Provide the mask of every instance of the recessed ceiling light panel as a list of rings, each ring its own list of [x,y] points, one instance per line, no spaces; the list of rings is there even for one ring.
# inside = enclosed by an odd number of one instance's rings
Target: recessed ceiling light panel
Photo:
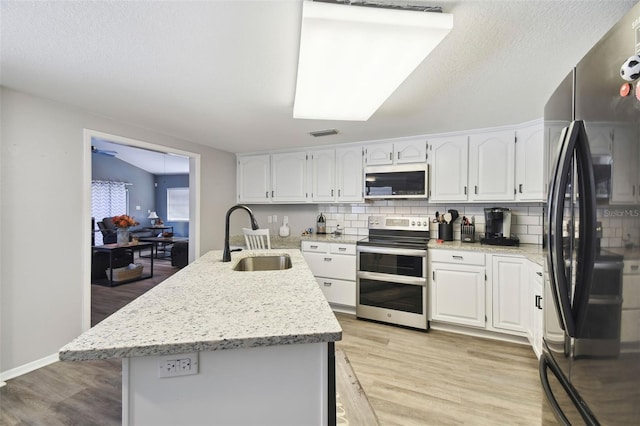
[[[366,121],[453,28],[453,18],[451,14],[350,6],[346,5],[304,1],[298,70],[293,118]]]

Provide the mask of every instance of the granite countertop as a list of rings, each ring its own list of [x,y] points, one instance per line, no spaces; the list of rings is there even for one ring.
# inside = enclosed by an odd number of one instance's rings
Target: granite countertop
[[[543,267],[546,257],[546,249],[543,249],[542,245],[528,244],[522,244],[516,247],[488,245],[477,242],[473,243],[467,243],[459,241],[454,241],[438,243],[437,240],[431,239],[428,245],[428,249],[443,249],[450,250],[473,251],[479,251],[488,254],[509,254],[522,256]]]
[[[59,360],[84,360],[163,355],[168,354],[306,343],[328,342],[341,340],[341,328],[322,292],[318,286],[300,251],[295,250],[247,251],[232,254],[232,262],[221,262],[222,251],[209,252],[60,349]],[[231,270],[239,259],[249,256],[287,254],[291,257],[292,268],[280,271],[245,272]]]

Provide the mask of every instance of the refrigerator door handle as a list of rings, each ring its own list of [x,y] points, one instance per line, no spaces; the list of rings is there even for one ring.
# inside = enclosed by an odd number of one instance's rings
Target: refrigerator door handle
[[[564,138],[560,152],[554,181],[553,198],[550,208],[549,235],[549,254],[552,292],[562,327],[569,336],[575,337],[575,323],[572,310],[570,292],[570,284],[567,274],[563,249],[563,219],[565,203],[565,194],[573,164],[573,156],[578,135],[577,128],[573,122],[569,127],[567,131],[563,131]]]
[[[568,129],[568,126],[562,129],[559,139],[559,149],[558,154],[553,164],[554,169],[549,187],[548,198],[547,221],[548,225],[547,230],[547,239],[548,243],[547,258],[549,267],[548,271],[552,297],[559,324],[564,331],[564,322],[562,319],[563,316],[557,294],[557,288],[555,275],[553,267],[557,253],[554,236],[555,234],[555,225],[556,221],[555,208],[558,201],[557,191],[556,187],[559,173],[560,165],[559,165]]]
[[[575,121],[575,125],[578,138],[575,147],[578,178],[578,189],[580,196],[578,202],[580,222],[579,227],[579,233],[580,243],[577,248],[577,258],[576,281],[573,300],[572,313],[575,323],[576,333],[575,337],[582,337],[585,324],[594,271],[596,239],[596,198],[594,168],[585,127],[584,121]]]

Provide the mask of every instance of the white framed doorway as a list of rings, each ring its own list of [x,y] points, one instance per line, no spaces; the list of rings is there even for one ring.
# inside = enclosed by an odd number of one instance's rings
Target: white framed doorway
[[[121,145],[187,157],[189,161],[189,217],[189,262],[200,256],[200,194],[201,158],[200,154],[117,135],[84,128],[83,133],[83,210],[82,214],[83,224],[91,223],[91,191],[92,173],[91,148],[93,138],[105,140]],[[83,278],[82,307],[82,329],[86,332],[91,326],[91,250],[86,250],[82,263]],[[85,247],[90,247],[92,231],[89,226],[83,226],[83,241],[85,241]]]

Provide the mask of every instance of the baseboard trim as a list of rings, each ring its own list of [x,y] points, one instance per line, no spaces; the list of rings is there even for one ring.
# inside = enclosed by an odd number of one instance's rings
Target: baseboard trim
[[[526,337],[500,333],[487,330],[475,329],[471,327],[458,326],[456,325],[438,322],[430,321],[430,329],[438,330],[484,338],[519,344],[531,346]]]
[[[45,357],[20,366],[4,372],[0,373],[0,388],[6,384],[6,381],[30,372],[46,366],[58,361],[58,353],[56,353]]]

